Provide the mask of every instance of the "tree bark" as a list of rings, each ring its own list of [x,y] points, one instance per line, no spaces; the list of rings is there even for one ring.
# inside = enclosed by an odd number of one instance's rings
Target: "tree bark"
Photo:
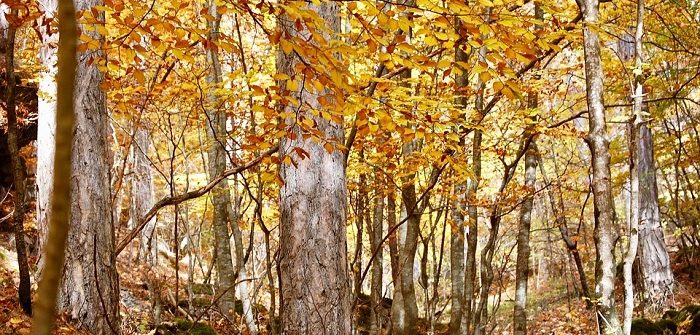
[[[381,245],[383,237],[384,205],[384,194],[383,187],[384,179],[379,171],[375,169],[375,185],[374,216],[369,231],[370,242],[371,250],[378,250],[372,264],[371,275],[371,292],[370,299],[371,303],[370,320],[370,334],[380,334],[382,327],[382,318],[385,314],[382,303],[383,271],[383,252]],[[371,222],[367,222],[368,226]]]
[[[414,334],[417,330],[418,310],[415,291],[414,276],[414,267],[417,248],[420,225],[420,216],[417,201],[415,186],[415,173],[413,173],[403,178],[401,190],[402,202],[407,219],[405,223],[406,227],[406,235],[399,252],[401,285],[401,293],[404,305],[404,323],[403,334]],[[416,143],[412,142],[404,145],[402,155],[405,158],[410,158],[414,150]]]
[[[630,165],[630,204],[628,233],[629,237],[629,243],[623,266],[624,288],[624,299],[623,330],[624,334],[630,334],[631,330],[634,306],[633,265],[638,252],[639,236],[639,219],[640,211],[639,188],[638,151],[637,147],[639,134],[639,130],[642,120],[643,94],[643,79],[640,71],[635,77],[635,85],[633,97],[633,101],[632,116],[630,120],[630,147],[629,145],[630,155],[629,159]],[[643,55],[642,36],[644,32],[643,22],[644,14],[644,0],[637,0],[637,19],[635,35],[635,69],[641,71],[643,60]]]
[[[69,160],[65,155],[71,147],[57,137],[54,186],[55,192],[52,208],[51,229],[55,230],[57,222],[67,213],[55,200],[59,197],[63,199],[66,186],[70,185],[70,225],[66,236],[65,263],[63,267],[57,307],[59,311],[64,311],[82,327],[95,334],[113,334],[119,332],[119,287],[116,266],[114,227],[111,212],[111,199],[108,173],[111,159],[108,120],[104,94],[99,87],[104,77],[95,64],[97,59],[104,57],[100,50],[89,50],[80,54],[75,75],[75,92],[66,88],[68,79],[64,68],[59,68],[58,83],[59,91],[57,108],[41,111],[39,116],[60,113],[59,124],[55,134],[65,135],[67,125],[63,119],[74,109],[75,123],[73,128],[72,153]],[[55,237],[61,233],[51,232],[49,238],[51,242],[46,245],[46,261],[42,280],[49,284],[56,279],[55,267],[63,263],[60,256],[54,253],[61,239]],[[76,3],[76,10],[85,10],[103,3],[98,0],[81,0]],[[59,30],[62,40],[71,38],[76,27],[65,26]],[[70,178],[59,174],[64,163],[70,160],[72,169]],[[60,57],[70,57],[75,49],[62,48],[63,44],[59,43]],[[44,6],[50,14],[56,10],[56,4],[47,1]],[[68,6],[62,2],[58,13],[62,15]],[[96,39],[100,38],[96,32],[83,32]],[[53,63],[46,63],[47,68],[53,67]],[[71,18],[58,19],[60,23]]]
[[[131,191],[130,222],[129,227],[134,228],[137,224],[139,219],[145,217],[147,213],[154,204],[154,188],[150,162],[148,155],[150,149],[149,132],[142,124],[135,124],[134,143],[131,156],[132,164]],[[155,264],[157,249],[157,238],[155,230],[156,220],[152,217],[141,232],[140,237],[140,242],[139,257],[143,256],[143,259],[149,264]]]
[[[464,278],[465,274],[465,260],[464,256],[465,246],[465,223],[466,201],[467,182],[463,181],[455,184],[454,189],[454,201],[452,207],[451,217],[453,224],[451,231],[450,244],[451,310],[448,333],[451,334],[462,334],[461,330],[463,318],[463,312],[465,300],[464,294],[465,286]],[[461,69],[462,73],[456,77],[455,83],[458,90],[463,90],[467,88],[468,84],[468,73],[465,69]],[[455,47],[455,61],[464,62],[468,62],[468,55],[459,45]],[[461,96],[457,99],[456,103],[462,110],[466,109],[467,97]],[[460,138],[460,147],[464,148],[466,153],[465,139]],[[458,27],[461,27],[461,19],[457,18]]]
[[[474,175],[474,179],[467,184],[467,198],[469,203],[467,207],[469,220],[466,235],[467,243],[466,252],[465,277],[465,289],[464,293],[465,299],[464,310],[464,329],[467,334],[473,334],[475,326],[475,315],[474,311],[475,307],[476,279],[476,259],[478,236],[478,226],[479,212],[478,207],[475,203],[481,176],[481,152],[482,132],[478,129],[474,131],[472,143],[472,171]]]
[[[584,26],[583,31],[587,101],[589,118],[589,131],[587,140],[591,151],[593,174],[593,186],[596,231],[595,235],[597,260],[596,261],[596,303],[600,328],[602,333],[609,334],[619,334],[622,332],[615,305],[614,293],[616,265],[614,252],[616,241],[615,217],[611,184],[609,142],[608,138],[604,104],[603,83],[604,78],[601,57],[599,37],[597,30],[599,9],[599,0],[578,0],[583,13]]]
[[[281,157],[290,156],[294,164],[280,164],[280,175],[284,184],[280,189],[280,241],[285,241],[280,246],[281,293],[283,298],[281,305],[282,334],[351,334],[351,294],[348,278],[346,231],[347,197],[344,153],[340,150],[326,151],[321,143],[303,135],[301,127],[293,117],[287,117],[285,121],[288,131],[287,136],[282,138],[280,146]],[[289,99],[282,99],[282,110],[286,113],[313,120],[321,137],[321,142],[342,143],[344,127],[341,123],[313,115],[309,109],[324,110],[328,106],[322,106],[316,97],[323,96],[333,102],[336,98],[329,89],[308,91],[303,85],[297,90],[290,91],[286,84],[281,83],[283,97],[288,92],[302,105],[294,106]],[[319,5],[307,4],[308,8],[317,13],[331,32],[338,32],[340,27],[338,3],[326,2]],[[309,27],[302,23],[300,27],[295,27],[295,19],[284,11],[277,19],[283,38],[294,36],[302,40],[310,40]],[[296,53],[286,54],[280,50],[277,60],[277,71],[301,83],[303,73],[297,73],[297,66],[302,64]],[[309,155],[303,159],[295,151],[299,147]],[[322,36],[328,43],[333,36]]]
[[[391,312],[391,334],[399,333],[403,332],[404,326],[404,311],[403,298],[401,292],[401,275],[400,256],[399,229],[393,229],[396,225],[396,206],[394,194],[390,192],[387,197],[388,230],[393,232],[389,238],[389,242],[391,269],[393,285],[393,290]]]
[[[521,208],[517,239],[516,282],[515,301],[513,319],[513,333],[519,335],[527,334],[527,315],[526,311],[527,301],[527,290],[529,273],[530,239],[531,218],[534,196],[534,191],[536,179],[538,150],[534,139],[530,142],[525,155],[525,176],[524,181],[528,193],[522,203]],[[528,108],[533,109],[538,107],[537,94],[532,92],[528,96]],[[527,131],[532,134],[532,128]]]
[[[645,305],[651,307],[652,312],[662,310],[673,289],[674,277],[671,270],[670,259],[664,238],[663,230],[661,226],[658,199],[658,192],[656,178],[656,169],[654,165],[654,155],[652,135],[651,130],[643,123],[640,127],[637,148],[637,163],[639,175],[639,206],[640,210],[639,239],[639,256],[644,288]]]
[[[12,168],[13,181],[15,190],[14,195],[14,214],[13,219],[15,243],[20,280],[18,290],[18,296],[20,304],[26,314],[31,315],[32,311],[31,300],[31,286],[29,268],[24,233],[24,219],[26,207],[26,178],[21,158],[19,152],[18,130],[15,99],[16,97],[16,84],[14,64],[14,52],[16,29],[12,24],[8,22],[5,54],[6,58],[7,93],[6,100],[7,122],[7,142]],[[16,10],[11,10],[11,14],[16,14]]]
[[[218,279],[217,295],[221,296],[219,306],[224,315],[231,317],[235,310],[235,288],[236,274],[234,270],[231,252],[228,223],[229,215],[229,209],[231,200],[227,180],[213,187],[211,197],[213,206],[212,225],[214,233],[217,271]],[[226,167],[227,158],[226,147],[226,115],[218,106],[218,100],[214,91],[221,82],[221,66],[218,55],[217,50],[213,48],[208,48],[207,56],[210,67],[210,71],[207,77],[208,84],[212,86],[208,94],[209,106],[206,112],[206,119],[207,138],[210,143],[207,152],[209,179],[213,179],[222,174]],[[217,42],[219,35],[219,26],[221,17],[217,10],[216,1],[209,1],[209,14],[213,16],[214,20],[210,22],[210,40]]]

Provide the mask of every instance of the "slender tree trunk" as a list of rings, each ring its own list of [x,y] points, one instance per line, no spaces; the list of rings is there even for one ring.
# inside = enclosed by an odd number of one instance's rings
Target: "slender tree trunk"
[[[16,29],[11,23],[8,23],[6,45],[6,66],[7,90],[6,103],[7,117],[8,147],[12,168],[13,181],[15,190],[14,203],[14,214],[13,219],[15,243],[19,273],[19,281],[18,295],[19,301],[22,308],[26,314],[30,315],[32,310],[31,301],[31,286],[28,261],[24,233],[24,219],[26,207],[26,178],[23,166],[19,152],[18,130],[15,99],[16,97],[16,81],[14,71],[14,52]],[[11,13],[16,15],[16,10],[12,10]]]
[[[150,145],[148,130],[142,125],[135,125],[134,144],[132,147],[132,169],[131,186],[130,227],[133,227],[142,218],[143,218],[154,204],[154,189],[150,163],[148,156]],[[157,252],[157,238],[155,230],[156,220],[152,218],[141,232],[140,241],[139,257],[143,256],[144,260],[149,264],[154,265]]]
[[[367,198],[366,193],[367,192],[366,185],[366,174],[362,173],[359,177],[355,216],[356,235],[355,246],[355,253],[352,264],[354,291],[355,297],[359,297],[362,293],[362,270],[363,238],[364,222],[367,203],[366,198]],[[364,159],[362,153],[360,153],[361,159]]]
[[[454,190],[454,201],[451,214],[453,223],[450,241],[451,311],[448,334],[462,334],[463,312],[465,300],[464,292],[465,288],[465,260],[464,256],[465,246],[465,237],[464,233],[465,227],[466,201],[467,181],[455,183]],[[468,73],[465,69],[461,69],[463,73],[456,77],[456,87],[463,90],[467,88],[468,84]],[[468,54],[462,50],[462,46],[455,46],[455,61],[464,62],[468,62]],[[465,96],[460,96],[457,100],[457,105],[462,109],[466,109],[467,100]],[[465,145],[465,139],[460,139],[460,146],[467,149]],[[461,28],[461,19],[457,18],[457,25]]]
[[[582,292],[584,297],[589,299],[586,301],[590,304],[590,291],[584,267],[582,262],[580,253],[577,247],[577,240],[573,240],[569,231],[567,219],[564,213],[565,208],[558,180],[555,184],[547,188],[547,190],[550,206],[555,217],[555,221],[558,227],[566,248],[573,258],[577,269]],[[539,159],[539,164],[541,173],[543,180],[546,185],[550,184],[542,159],[540,154]],[[555,172],[558,172],[556,168],[556,161],[555,164]]]
[[[387,210],[389,231],[394,231],[391,235],[389,239],[390,257],[393,286],[393,290],[391,312],[391,334],[401,334],[404,330],[404,311],[403,298],[401,292],[401,284],[400,245],[400,235],[397,229],[393,229],[396,225],[396,205],[393,192],[390,192],[387,198]]]
[[[420,215],[418,212],[415,185],[415,172],[402,179],[403,184],[401,188],[402,202],[406,215],[407,219],[405,223],[406,227],[406,235],[400,250],[400,261],[401,293],[404,304],[404,334],[414,334],[417,330],[418,310],[415,291],[414,276],[414,267],[417,248],[420,225]],[[412,142],[404,145],[402,154],[404,158],[408,158],[412,155],[416,143]]]
[[[521,206],[520,218],[518,230],[517,243],[516,278],[516,287],[513,320],[513,333],[520,335],[527,334],[527,312],[526,314],[528,280],[529,274],[530,238],[531,218],[534,196],[533,194],[536,180],[538,149],[534,138],[529,144],[525,156],[525,186],[529,192],[526,196]],[[528,108],[533,109],[538,107],[537,94],[532,92],[528,96]],[[532,128],[527,132],[532,134]]]
[[[382,303],[383,271],[383,253],[381,243],[384,236],[383,228],[384,214],[384,195],[383,186],[384,180],[380,172],[375,169],[375,186],[374,215],[369,232],[371,251],[379,249],[372,263],[371,284],[371,293],[370,330],[370,334],[380,334],[382,327],[382,318],[385,314]],[[370,222],[366,223],[370,226]]]
[[[228,184],[225,180],[213,188],[211,195],[213,205],[212,226],[214,232],[216,259],[216,263],[218,278],[217,296],[222,296],[219,300],[219,307],[226,316],[232,316],[235,310],[235,287],[236,275],[233,265],[228,227],[229,209],[231,202]],[[217,51],[208,47],[207,56],[210,67],[210,71],[207,77],[207,82],[212,86],[208,95],[209,103],[206,118],[207,138],[209,142],[207,153],[209,178],[213,179],[221,174],[226,168],[227,157],[226,148],[226,114],[218,108],[218,101],[214,91],[221,82],[221,68]],[[217,12],[215,0],[209,2],[209,14],[215,18],[210,24],[210,37],[213,42],[218,40],[221,16]]]
[[[104,77],[96,65],[96,60],[104,56],[100,50],[90,50],[80,54],[76,75],[75,91],[73,97],[75,109],[75,126],[71,159],[72,169],[70,181],[71,195],[70,225],[65,252],[65,264],[63,268],[61,285],[59,291],[58,310],[66,312],[83,328],[90,330],[93,334],[112,334],[119,331],[119,287],[116,266],[114,224],[112,216],[109,173],[111,157],[108,118],[104,94],[99,87]],[[99,1],[81,0],[76,3],[76,10],[85,10],[103,3]],[[56,7],[55,3],[45,3],[47,12],[54,12]],[[40,111],[40,116],[55,113],[55,109]],[[84,32],[97,40],[101,37],[96,32]],[[55,164],[61,164],[57,155]],[[48,68],[54,64],[45,64]],[[40,105],[45,108],[51,105]]]
[[[346,234],[346,223],[347,197],[344,153],[340,150],[326,151],[321,143],[302,135],[302,130],[294,118],[285,118],[285,122],[289,130],[288,135],[282,138],[280,148],[280,157],[290,156],[295,164],[282,164],[279,171],[284,185],[280,189],[280,241],[285,241],[280,246],[280,261],[282,302],[281,307],[282,334],[312,334],[317,333],[347,335],[351,330],[351,294],[348,278]],[[332,144],[343,142],[343,127],[341,123],[313,115],[309,109],[322,110],[328,107],[320,104],[317,97],[323,96],[332,101],[338,98],[329,90],[309,91],[303,86],[293,90],[285,83],[281,83],[282,95],[290,94],[302,104],[296,107],[288,100],[282,102],[283,112],[313,120],[324,141]],[[331,32],[338,32],[340,27],[338,3],[326,2],[319,5],[308,4],[308,9],[317,13]],[[302,74],[297,72],[297,66],[302,64],[296,53],[286,54],[280,50],[277,59],[277,70],[298,82],[302,82]],[[308,27],[295,27],[295,19],[284,11],[277,19],[284,39],[294,35],[302,40],[310,40]],[[299,147],[309,155],[303,159],[295,151]],[[335,37],[325,35],[326,42]]]
[[[479,212],[478,207],[475,203],[481,175],[481,149],[482,135],[481,130],[475,130],[472,142],[472,171],[474,175],[474,179],[467,184],[467,198],[469,202],[467,207],[469,220],[466,235],[467,240],[465,274],[465,302],[464,306],[465,310],[465,320],[464,329],[467,334],[474,334],[475,328],[476,316],[474,312],[475,308],[475,295],[477,291],[476,282],[476,275],[477,271],[476,264],[476,259],[478,236],[478,224]]]
[[[629,148],[630,152],[630,200],[629,223],[628,231],[629,237],[629,244],[623,267],[624,287],[624,299],[623,330],[624,334],[630,334],[633,316],[634,304],[633,266],[637,255],[639,239],[640,202],[639,197],[639,181],[638,152],[637,145],[639,142],[639,130],[642,120],[643,94],[643,80],[641,72],[635,76],[635,87],[633,97],[633,101],[632,116],[630,120],[630,144]],[[642,36],[644,32],[643,22],[644,18],[644,0],[637,0],[637,22],[635,34],[635,69],[642,71],[643,55]]]
[[[587,100],[589,119],[588,143],[591,150],[593,173],[593,187],[596,229],[596,291],[597,313],[602,333],[609,334],[618,334],[622,331],[614,302],[615,258],[614,252],[616,240],[615,217],[611,184],[609,144],[603,98],[603,71],[601,57],[599,37],[597,30],[599,5],[599,0],[578,0],[583,13],[584,26],[583,31]]]
[[[248,271],[246,267],[244,255],[243,251],[244,247],[242,239],[242,233],[238,223],[241,215],[237,209],[240,208],[240,200],[234,192],[235,202],[228,206],[229,222],[231,222],[235,247],[236,265],[234,273],[238,274],[237,281],[238,290],[240,297],[244,319],[251,335],[256,335],[259,330],[254,316],[253,301],[249,287],[249,278]],[[238,186],[234,185],[234,191]]]

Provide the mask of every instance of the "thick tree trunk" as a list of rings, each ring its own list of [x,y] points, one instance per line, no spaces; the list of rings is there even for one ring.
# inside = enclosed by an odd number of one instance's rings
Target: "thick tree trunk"
[[[6,51],[6,67],[5,71],[7,80],[7,93],[6,100],[7,122],[7,142],[12,168],[12,173],[15,192],[14,193],[14,214],[13,219],[15,243],[16,248],[20,283],[19,281],[18,295],[19,301],[22,308],[29,316],[32,312],[31,299],[31,286],[28,261],[24,233],[24,219],[26,207],[26,179],[23,166],[19,152],[18,130],[15,99],[16,97],[16,82],[14,64],[14,51],[16,30],[14,26],[10,23],[7,28]],[[15,9],[11,13],[16,14]]]
[[[379,334],[383,326],[383,317],[385,314],[382,303],[383,271],[383,252],[381,244],[383,238],[384,204],[383,178],[380,171],[375,170],[375,181],[376,189],[374,204],[374,215],[372,223],[366,222],[370,227],[369,232],[371,251],[378,250],[372,264],[371,275],[371,289],[370,334]]]
[[[95,60],[103,56],[101,51],[88,51],[79,55],[74,96],[75,112],[75,123],[70,184],[71,192],[71,214],[61,286],[59,290],[58,310],[67,312],[82,327],[95,334],[111,334],[119,331],[119,287],[116,267],[114,227],[111,212],[111,200],[109,174],[111,157],[109,135],[108,116],[105,103],[105,96],[99,87],[104,75],[97,69]],[[40,192],[40,232],[43,236],[41,240],[46,241],[45,231],[46,213],[41,204],[47,194],[45,183],[49,181],[45,153],[55,151],[53,143],[47,148],[42,146],[47,138],[53,138],[53,130],[46,126],[54,123],[56,110],[55,104],[40,103],[39,120],[40,125],[39,144],[41,156],[37,174]],[[55,52],[45,45],[42,54],[45,66],[49,69],[54,68]],[[98,0],[81,0],[76,3],[76,10],[84,10],[103,3]],[[48,13],[55,13],[57,3],[47,0],[44,4]],[[40,89],[48,89],[47,95],[55,92],[55,85],[42,82]],[[83,32],[97,39],[101,38],[95,32]],[[53,70],[49,70],[48,75],[41,80],[50,80]]]
[[[57,69],[61,76],[56,78],[56,87],[59,94],[53,96],[57,101],[53,111],[54,119],[58,119],[56,130],[56,140],[52,145],[56,150],[55,164],[53,168],[56,178],[50,181],[54,186],[55,193],[51,200],[51,205],[53,213],[50,217],[49,235],[45,238],[48,242],[43,245],[42,253],[45,259],[45,268],[41,276],[38,289],[32,324],[32,334],[39,335],[47,335],[51,333],[54,324],[57,300],[59,295],[67,241],[69,233],[72,194],[71,196],[71,163],[74,139],[75,111],[74,105],[77,64],[77,25],[74,5],[72,1],[62,1],[58,7],[58,25],[59,31],[62,35],[58,45],[59,56],[57,65],[47,64],[49,68]],[[50,13],[56,13],[56,4],[49,4],[44,8]],[[52,111],[45,111],[46,115]]]
[[[616,235],[615,217],[611,184],[609,144],[603,98],[603,72],[599,38],[597,30],[598,20],[599,0],[579,0],[583,14],[584,26],[583,31],[586,84],[589,125],[588,143],[591,150],[593,173],[593,179],[592,184],[594,200],[596,231],[596,296],[599,324],[603,334],[618,334],[622,332],[615,305],[614,292],[616,267],[614,254]]]
[[[36,175],[37,197],[37,222],[39,250],[44,250],[48,231],[50,215],[50,203],[53,193],[53,180],[56,122],[56,93],[57,54],[56,45],[58,41],[58,34],[48,32],[41,24],[39,28],[42,34],[42,42],[39,52],[39,60],[44,65],[39,77],[37,146],[37,168]],[[45,10],[46,19],[55,18],[57,4],[55,0],[40,0],[41,4]],[[44,261],[43,252],[38,262],[38,270],[42,272]]]
[[[523,201],[521,208],[517,239],[516,281],[516,287],[513,320],[513,333],[519,335],[527,334],[527,315],[526,311],[527,299],[527,290],[529,273],[530,237],[531,218],[534,196],[534,190],[536,179],[537,166],[539,153],[534,139],[530,143],[525,154],[525,186],[529,192]],[[531,92],[528,97],[528,108],[538,108],[537,94]]]
[[[218,281],[217,296],[220,296],[219,307],[226,316],[232,316],[235,310],[235,288],[236,274],[234,270],[231,251],[228,225],[230,201],[228,183],[224,181],[213,188],[211,194],[213,206],[212,225],[215,241],[216,262]],[[208,95],[209,101],[206,124],[209,147],[207,151],[209,179],[213,179],[222,174],[226,167],[227,158],[226,147],[226,114],[218,108],[217,99],[214,90],[221,81],[221,67],[217,51],[213,48],[208,48],[207,55],[210,67],[210,71],[207,77],[207,81],[212,87]],[[210,24],[210,38],[214,41],[218,41],[219,31],[219,26],[221,18],[217,11],[215,2],[211,1],[208,5],[210,14],[215,18]]]
[[[285,122],[289,130],[288,135],[281,140],[280,157],[290,156],[295,164],[281,164],[280,175],[284,184],[280,189],[280,241],[285,241],[280,246],[281,296],[282,334],[350,334],[352,317],[347,262],[346,225],[347,196],[344,153],[340,150],[326,151],[321,143],[302,135],[302,130],[293,118],[286,118]],[[321,106],[317,97],[324,96],[331,101],[336,99],[329,90],[309,91],[303,85],[297,90],[287,91],[303,105],[295,106],[288,100],[284,101],[283,112],[313,120],[323,140],[332,143],[341,143],[343,138],[343,124],[312,115],[309,109],[324,110],[328,106]],[[319,5],[307,4],[308,8],[318,14],[331,32],[338,32],[340,25],[338,3],[327,2]],[[277,70],[297,81],[302,82],[302,74],[297,72],[297,66],[302,62],[295,53],[286,54],[280,51],[277,60]],[[308,26],[299,30],[287,12],[278,17],[278,25],[283,33],[282,38],[296,36],[303,40],[310,40]],[[294,151],[298,147],[310,155],[303,159]],[[289,90],[288,86],[282,83],[282,90]],[[327,41],[335,37],[325,36]]]
[[[658,199],[658,192],[656,178],[656,169],[654,165],[654,155],[652,135],[651,131],[645,124],[640,125],[637,149],[639,180],[640,221],[639,228],[639,257],[644,285],[644,296],[649,307],[654,311],[662,310],[666,301],[670,296],[673,288],[674,280],[660,219]]]

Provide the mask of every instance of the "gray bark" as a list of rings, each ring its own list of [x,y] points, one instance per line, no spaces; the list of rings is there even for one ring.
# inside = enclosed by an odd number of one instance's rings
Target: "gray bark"
[[[148,130],[141,125],[135,125],[134,144],[132,147],[132,169],[131,186],[130,227],[135,226],[140,219],[144,217],[154,204],[154,189],[150,161],[148,157],[150,146],[150,138]],[[155,264],[157,249],[157,237],[155,233],[155,228],[156,220],[154,218],[149,221],[141,232],[140,241],[139,257],[143,256],[143,259],[150,264]]]
[[[639,190],[638,153],[637,147],[639,134],[639,130],[642,120],[643,92],[643,79],[641,73],[635,75],[635,87],[633,97],[633,101],[632,116],[630,122],[630,155],[629,159],[630,165],[630,204],[628,233],[629,237],[629,244],[627,252],[625,256],[623,267],[624,287],[624,299],[623,330],[624,334],[630,334],[632,322],[634,306],[633,265],[638,252],[639,234],[638,235],[640,207]],[[644,0],[637,0],[637,21],[635,35],[635,67],[641,71],[643,60],[643,55],[642,36],[644,32],[643,22],[644,14]]]
[[[517,239],[516,282],[515,301],[513,319],[513,333],[520,335],[527,334],[527,315],[526,311],[528,280],[529,274],[530,238],[531,218],[533,206],[535,182],[539,153],[534,139],[530,142],[525,155],[525,176],[524,180],[528,193],[522,203],[521,208]],[[537,93],[531,92],[528,96],[528,108],[538,108]],[[532,132],[531,128],[528,132]]]
[[[236,279],[231,253],[228,224],[230,201],[230,195],[227,182],[223,181],[213,188],[211,194],[213,206],[212,225],[215,241],[216,264],[218,279],[217,296],[222,296],[219,300],[219,306],[223,313],[228,316],[233,315],[235,308],[235,291],[234,287]],[[226,168],[227,156],[225,144],[226,124],[226,117],[225,112],[217,108],[217,99],[213,91],[208,94],[209,106],[206,115],[207,119],[206,126],[209,145],[207,152],[209,178],[213,179],[222,174]],[[207,79],[208,83],[215,85],[221,83],[221,67],[216,49],[208,48],[207,54],[210,70]],[[215,18],[210,24],[210,38],[214,41],[218,40],[220,16],[216,10],[215,1],[209,3],[209,13]]]
[[[371,251],[378,250],[372,264],[371,275],[371,292],[370,296],[371,300],[370,323],[370,334],[379,334],[383,326],[383,320],[382,318],[385,314],[382,303],[383,271],[383,252],[381,244],[383,238],[384,204],[383,179],[380,171],[375,170],[375,185],[377,185],[374,203],[374,215],[372,223],[366,222],[370,227],[369,232]]]
[[[415,173],[403,178],[401,190],[402,205],[407,217],[405,224],[406,226],[406,234],[399,253],[401,285],[401,292],[404,308],[403,312],[404,316],[403,330],[403,334],[412,334],[417,332],[418,310],[415,291],[414,276],[414,267],[418,241],[418,237],[420,226],[420,218],[415,187]],[[410,157],[414,150],[416,143],[412,142],[404,145],[402,155],[406,158]]]
[[[99,87],[104,76],[92,62],[103,55],[101,51],[88,51],[79,55],[74,98],[76,118],[72,153],[71,204],[70,228],[68,233],[64,266],[57,307],[59,311],[64,311],[82,327],[95,334],[112,334],[119,331],[119,287],[116,266],[114,224],[112,217],[109,174],[111,158],[108,119],[104,94]],[[54,146],[51,142],[55,136],[55,98],[56,88],[53,78],[55,71],[56,50],[48,43],[57,39],[56,34],[47,40],[40,51],[42,60],[48,71],[42,75],[40,89],[49,96],[39,103],[39,158],[37,177],[39,189],[39,224],[40,240],[45,243],[48,223],[48,198],[51,194],[52,166]],[[81,0],[76,3],[76,10],[84,10],[103,3],[98,0]],[[55,15],[56,1],[41,1],[48,15]],[[84,32],[96,39],[100,38],[95,32]]]
[[[280,149],[281,158],[287,155],[294,159],[294,164],[281,164],[280,175],[284,183],[280,190],[280,241],[285,241],[280,246],[281,325],[283,334],[350,334],[352,319],[347,260],[346,225],[347,196],[344,153],[338,149],[326,153],[323,144],[303,136],[301,126],[290,116],[284,120],[289,130],[288,135],[281,140]],[[321,106],[316,97],[324,96],[331,101],[336,100],[330,90],[308,91],[301,85],[298,91],[283,92],[283,96],[289,93],[303,105],[295,106],[288,101],[283,101],[283,110],[288,113],[313,120],[322,140],[331,143],[340,143],[343,138],[343,124],[312,115],[310,109],[323,110],[327,106]],[[307,4],[309,9],[316,12],[331,32],[338,32],[340,27],[338,3],[327,2],[319,5]],[[302,74],[297,72],[297,66],[301,61],[295,53],[286,54],[280,51],[277,58],[277,70],[298,81],[302,81]],[[297,36],[302,40],[309,40],[309,29],[297,29],[293,19],[285,12],[278,17],[278,25],[283,33],[283,39],[287,36]],[[298,147],[310,155],[303,159],[293,150]],[[288,90],[287,85],[281,84],[282,90]],[[331,36],[324,36],[327,41]]]
[[[455,200],[453,204],[451,213],[453,224],[451,231],[450,245],[451,287],[451,310],[448,334],[460,334],[463,321],[463,312],[465,300],[464,293],[465,285],[464,281],[465,269],[465,261],[464,257],[465,245],[465,237],[464,233],[465,225],[466,199],[467,181],[456,183],[454,189],[454,194]],[[466,69],[462,69],[463,73],[456,78],[456,84],[458,88],[465,89],[468,84],[468,73]],[[468,62],[468,54],[458,45],[455,49],[455,61]],[[456,103],[461,109],[466,109],[466,97],[462,96],[457,99]],[[460,146],[464,148],[466,153],[465,139],[460,139]],[[461,26],[461,20],[457,19],[458,24]]]
[[[637,161],[639,176],[639,206],[640,210],[639,239],[639,256],[644,287],[644,297],[648,306],[653,310],[661,310],[672,293],[674,278],[660,220],[656,174],[656,169],[654,165],[654,151],[651,131],[646,125],[642,124],[639,130]]]
[[[599,323],[602,333],[611,334],[618,334],[622,332],[615,305],[614,292],[616,267],[614,251],[616,240],[615,217],[611,184],[609,144],[603,98],[603,71],[601,57],[599,37],[597,30],[599,9],[599,0],[578,0],[583,13],[584,26],[583,31],[586,84],[589,125],[588,142],[591,152],[593,172],[593,186],[596,230],[595,234],[597,259],[596,264],[596,287],[595,291]]]
[[[403,298],[401,292],[401,275],[400,277],[401,268],[399,258],[400,238],[398,229],[393,228],[397,225],[396,218],[396,206],[394,194],[390,193],[387,200],[387,210],[389,231],[393,231],[389,239],[390,257],[393,286],[392,304],[391,309],[391,334],[403,332],[404,324],[404,311]]]

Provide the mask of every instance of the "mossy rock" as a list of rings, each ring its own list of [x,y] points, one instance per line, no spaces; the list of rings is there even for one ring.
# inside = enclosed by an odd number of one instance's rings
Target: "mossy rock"
[[[195,294],[213,295],[214,294],[214,290],[213,285],[205,283],[193,283],[192,286],[192,293]]]
[[[169,322],[163,323],[156,328],[155,335],[183,335],[187,334],[196,335],[217,335],[216,331],[210,326],[205,323],[199,322],[193,324],[191,321],[187,320],[178,319],[173,322]]]
[[[640,318],[632,320],[631,330],[630,335],[663,335],[663,329],[659,327],[656,323],[644,318]]]
[[[206,297],[193,297],[192,302],[192,307],[196,309],[200,309],[207,308],[212,304],[210,298]],[[189,306],[189,301],[187,300],[181,300],[178,302],[178,306],[186,310]]]
[[[700,305],[692,305],[692,304],[686,306],[679,310],[675,317],[672,319],[677,323],[675,324],[679,324],[683,322],[688,320],[692,320],[695,316],[700,314]]]
[[[668,334],[673,335],[677,333],[677,325],[673,320],[665,319],[661,319],[655,323],[656,326],[661,329],[664,335]]]
[[[674,320],[677,316],[679,312],[678,311],[674,309],[671,309],[664,312],[662,319]]]
[[[690,326],[688,332],[688,334],[700,334],[700,313],[696,313],[694,317],[692,318]]]

